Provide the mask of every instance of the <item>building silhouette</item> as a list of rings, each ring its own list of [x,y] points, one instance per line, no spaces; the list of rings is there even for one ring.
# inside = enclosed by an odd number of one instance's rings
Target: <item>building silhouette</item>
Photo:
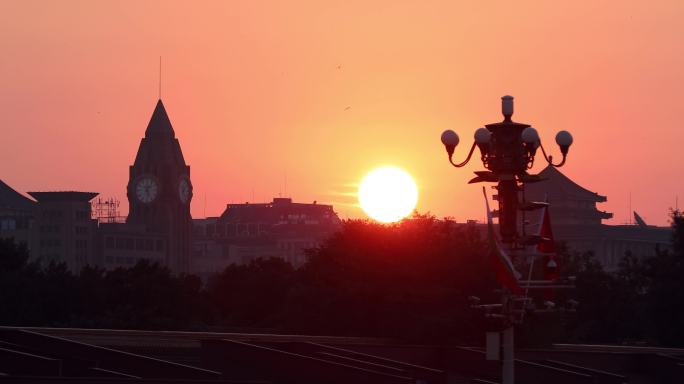
[[[73,272],[88,264],[110,269],[133,266],[140,258],[157,262],[177,273],[192,273],[205,276],[221,270],[231,264],[246,264],[259,257],[279,257],[299,267],[305,260],[305,250],[317,246],[340,227],[340,222],[331,205],[295,203],[289,198],[275,198],[269,203],[228,204],[221,216],[192,220],[190,212],[192,189],[190,171],[163,103],[158,100],[129,171],[127,194],[130,211],[124,223],[112,217],[99,223],[93,218],[90,202],[97,194],[90,192],[31,192],[34,202],[0,181],[0,237],[11,237],[27,245],[33,259],[65,262]],[[548,201],[555,238],[568,244],[572,250],[593,252],[607,271],[614,271],[628,250],[639,257],[653,255],[657,246],[666,247],[670,245],[671,228],[650,226],[641,220],[638,225],[605,225],[602,220],[611,219],[613,215],[598,208],[607,198],[580,186],[553,167],[547,167],[540,174],[546,181],[526,184],[524,193],[527,201]],[[527,213],[526,233],[534,233],[537,219],[533,213]]]
[[[545,180],[541,182],[527,184],[525,188],[525,198],[529,201],[549,201],[551,220],[555,240],[564,242],[573,250],[581,252],[592,252],[607,271],[616,271],[627,250],[636,256],[644,257],[653,255],[657,247],[665,248],[670,246],[671,236],[671,228],[642,225],[603,225],[603,220],[612,218],[613,214],[597,209],[597,203],[607,202],[607,198],[580,186],[554,167],[548,166],[540,174]],[[532,225],[528,232],[533,234],[539,218],[532,213],[527,216]]]
[[[13,239],[18,243],[23,243],[27,248],[32,259],[44,265],[52,262],[63,263],[72,271],[78,271],[86,265],[93,264],[96,247],[94,240],[97,229],[97,221],[91,218],[92,214],[90,202],[98,194],[91,192],[63,191],[53,192],[31,192],[27,193],[36,200],[34,201],[20,194],[0,180],[0,237]]]
[[[295,266],[300,266],[305,262],[306,250],[317,246],[340,228],[341,221],[333,209],[332,205],[313,203],[294,203],[291,198],[275,198],[269,203],[260,203],[228,204],[223,214],[219,217],[194,220],[194,234],[193,273],[205,276],[213,271],[222,269],[231,264],[247,264],[257,258],[267,258],[272,257],[284,259]]]
[[[190,268],[191,224],[190,204],[192,197],[192,184],[190,178],[190,167],[185,162],[180,145],[163,104],[160,98],[156,106],[141,142],[133,164],[130,168],[127,195],[129,203],[129,213],[126,224],[144,226],[144,233],[148,233],[157,240],[161,236],[165,241],[165,264],[174,271],[188,273]]]
[[[94,264],[109,270],[124,267],[132,267],[142,258],[162,265],[177,273],[188,273],[190,261],[191,227],[190,204],[192,197],[192,185],[190,179],[190,168],[185,162],[180,145],[162,101],[158,100],[136,154],[133,165],[129,166],[129,180],[127,186],[127,196],[129,204],[129,213],[124,223],[113,220],[106,220],[100,223],[95,239],[97,253],[93,260]]]
[[[12,237],[28,246],[32,258],[45,262],[65,262],[71,271],[77,272],[86,265],[93,265],[109,269],[133,266],[139,259],[146,259],[167,267],[177,273],[188,273],[190,268],[191,228],[190,204],[192,197],[192,186],[190,178],[190,168],[185,162],[179,143],[161,99],[155,108],[139,147],[134,162],[130,167],[127,194],[130,211],[125,223],[118,222],[112,218],[101,223],[94,219],[90,202],[98,193],[84,192],[28,192],[35,202],[23,196],[4,183],[0,182],[0,236]]]
[[[556,167],[548,166],[538,174],[546,180],[538,183],[530,183],[526,185],[525,193],[528,200],[539,201],[547,200],[551,204],[554,216],[552,221],[555,226],[590,226],[600,225],[602,221],[613,217],[612,213],[602,211],[597,208],[597,203],[607,202],[607,197],[583,188],[563,174]]]
[[[34,222],[36,206],[36,202],[22,195],[0,180],[0,238],[13,238],[16,242],[25,244],[30,252],[35,249],[35,239]]]
[[[64,262],[71,271],[78,271],[93,262],[94,246],[93,238],[97,228],[97,221],[92,218],[90,201],[99,194],[88,192],[64,191],[66,192],[28,192],[37,201],[35,215],[36,242],[37,246],[34,252],[42,263],[58,262]]]

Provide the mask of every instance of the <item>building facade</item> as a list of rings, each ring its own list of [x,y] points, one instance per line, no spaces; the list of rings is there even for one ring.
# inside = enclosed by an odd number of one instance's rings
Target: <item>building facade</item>
[[[145,225],[114,223],[100,223],[95,240],[97,252],[97,258],[94,264],[109,270],[120,268],[129,268],[135,265],[139,260],[144,259],[160,265],[167,266],[168,237],[162,234],[153,232],[147,232]]]
[[[35,238],[34,223],[36,206],[36,202],[22,195],[0,180],[0,238],[13,238],[15,242],[24,244],[30,252],[35,249]]]
[[[607,271],[615,271],[628,250],[636,256],[650,256],[654,254],[657,247],[665,248],[670,246],[671,232],[670,227],[659,227],[644,225],[603,225],[603,220],[613,218],[612,214],[598,209],[597,203],[607,202],[607,198],[582,187],[560,172],[557,168],[549,166],[539,173],[546,180],[526,185],[524,193],[526,201],[546,201],[550,204],[549,211],[555,240],[565,242],[571,249],[582,252],[591,251]],[[535,217],[535,213],[528,214],[527,218],[532,223],[528,233],[533,233],[540,217]]]
[[[28,192],[37,201],[34,219],[35,245],[31,252],[33,258],[44,264],[52,262],[58,263],[64,262],[71,271],[78,272],[85,266],[94,264],[95,245],[93,240],[97,229],[97,221],[91,218],[92,216],[90,200],[97,196],[97,193],[87,192],[65,191],[67,192]]]
[[[289,198],[274,198],[272,202],[256,204],[249,203],[239,204],[228,204],[221,217],[194,220],[194,240],[193,273],[204,275],[219,271],[231,264],[247,264],[257,258],[266,258],[273,257],[280,258],[296,266],[302,265],[306,259],[305,250],[317,246],[340,228],[341,221],[331,206],[317,203],[295,203]]]
[[[190,178],[190,168],[185,162],[180,145],[162,102],[159,99],[140,144],[134,162],[130,167],[127,194],[130,211],[125,223],[100,223],[94,218],[90,201],[98,195],[90,192],[28,192],[36,201],[26,198],[0,180],[0,237],[11,237],[28,246],[32,259],[38,259],[42,262],[65,262],[71,271],[78,272],[84,265],[93,265],[109,269],[133,266],[139,259],[146,259],[164,266],[177,273],[189,273],[192,226],[190,207],[192,196],[192,184]]]
[[[190,213],[190,205],[192,198],[192,184],[190,178],[190,167],[185,162],[180,145],[163,104],[159,99],[141,142],[133,164],[129,170],[129,180],[127,188],[127,196],[129,204],[129,214],[126,221],[129,226],[120,232],[128,232],[128,238],[149,236],[157,245],[159,239],[163,239],[164,264],[174,272],[189,273],[190,265],[191,231],[192,221]],[[161,251],[155,245],[155,253]]]

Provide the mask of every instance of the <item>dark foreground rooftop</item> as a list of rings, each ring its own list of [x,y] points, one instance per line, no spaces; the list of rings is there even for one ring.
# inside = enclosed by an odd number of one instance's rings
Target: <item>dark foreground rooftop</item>
[[[390,340],[366,338],[264,334],[170,332],[0,327],[0,382],[19,383],[302,383],[500,383],[500,361],[486,361],[482,349],[461,346],[409,345]],[[556,345],[546,349],[524,349],[516,351],[516,383],[680,383],[684,381],[684,349],[573,345]]]

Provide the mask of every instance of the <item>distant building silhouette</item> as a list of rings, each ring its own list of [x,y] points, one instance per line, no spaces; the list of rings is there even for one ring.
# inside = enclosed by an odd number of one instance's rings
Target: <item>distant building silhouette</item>
[[[194,224],[194,239],[193,272],[204,275],[212,271],[219,270],[230,264],[245,264],[259,257],[279,257],[299,267],[305,260],[305,249],[317,246],[340,227],[341,222],[331,205],[318,204],[294,203],[291,198],[274,198],[271,203],[260,203],[228,204],[226,209],[220,217],[193,220]]]
[[[129,203],[129,214],[124,224],[112,220],[100,224],[95,238],[97,253],[94,259],[94,264],[110,269],[133,266],[139,259],[146,259],[163,265],[178,273],[189,273],[189,265],[191,234],[190,202],[192,198],[192,185],[190,179],[190,168],[185,162],[179,143],[161,99],[156,105],[144,136],[141,140],[133,165],[129,169],[129,179],[127,187],[127,196]]]
[[[547,198],[552,207],[553,213],[553,224],[557,226],[578,225],[592,226],[601,224],[603,220],[612,218],[614,214],[598,210],[596,204],[608,201],[606,197],[590,191],[582,187],[567,177],[556,168],[548,166],[538,174],[547,181],[527,184],[525,192],[528,200],[541,201]]]
[[[595,204],[607,201],[606,197],[590,191],[580,186],[553,167],[549,166],[539,174],[547,180],[541,182],[528,184],[525,188],[525,196],[528,201],[543,201],[548,198],[552,226],[556,240],[566,242],[570,248],[579,251],[592,251],[607,271],[615,271],[627,251],[631,251],[636,257],[654,255],[656,246],[669,247],[671,238],[671,229],[667,227],[632,225],[604,225],[601,220],[613,218],[613,214],[598,210]],[[537,224],[535,214],[526,215],[533,225]],[[534,232],[532,227],[528,232]]]
[[[100,223],[95,241],[98,252],[94,264],[109,270],[119,268],[128,268],[133,266],[142,258],[168,267],[168,235],[162,233],[148,232],[145,224],[117,223]]]
[[[194,273],[205,276],[218,272],[230,264],[244,264],[260,257],[278,257],[300,266],[305,260],[304,250],[318,245],[339,227],[340,221],[331,205],[293,203],[290,198],[276,198],[269,204],[229,204],[221,217],[192,220],[190,213],[192,190],[189,167],[185,162],[181,148],[163,103],[158,100],[133,163],[130,167],[127,191],[129,214],[124,222],[119,222],[117,211],[110,206],[97,208],[108,210],[94,216],[90,201],[98,194],[87,192],[30,192],[36,203],[0,181],[0,236],[14,238],[28,246],[32,257],[47,261],[65,262],[72,271],[77,272],[84,266],[90,264],[110,270],[122,267],[131,267],[141,259],[157,262],[177,273]],[[113,199],[104,202],[114,203]]]
[[[190,210],[193,189],[188,166],[163,103],[158,100],[129,172],[127,195],[130,211],[125,223],[116,222],[116,218],[100,223],[93,219],[90,202],[98,194],[89,192],[31,192],[34,202],[0,181],[0,237],[12,237],[27,245],[33,258],[49,261],[64,261],[73,272],[90,263],[108,269],[133,266],[141,258],[161,263],[176,273],[195,273],[205,276],[221,270],[231,264],[244,264],[260,257],[279,257],[299,267],[305,260],[305,249],[317,246],[340,227],[340,222],[331,205],[295,203],[289,198],[274,198],[272,202],[260,204],[229,204],[221,216],[192,220]],[[525,192],[528,201],[548,201],[555,238],[580,251],[592,251],[607,270],[615,270],[627,250],[641,257],[653,254],[657,245],[667,247],[670,243],[670,228],[649,226],[635,214],[639,225],[605,225],[601,221],[612,218],[612,214],[598,209],[596,204],[606,202],[606,197],[583,188],[553,167],[548,167],[539,174],[547,181],[527,184]],[[529,213],[527,219],[532,222],[526,232],[534,233],[535,213]]]
[[[147,259],[165,266],[178,273],[188,273],[190,264],[191,230],[190,202],[192,198],[192,185],[190,179],[190,167],[185,163],[180,145],[161,100],[159,100],[153,113],[130,170],[127,192],[130,210],[126,223],[116,222],[116,216],[98,225],[98,219],[93,219],[91,201],[98,193],[82,192],[28,192],[37,202],[31,201],[0,181],[0,236],[11,237],[28,244],[32,258],[46,262],[53,261],[66,263],[70,270],[77,272],[84,266],[89,264],[109,269],[133,266],[139,259]]]
[[[35,247],[35,238],[34,223],[36,206],[36,202],[22,195],[0,180],[0,238],[14,238],[16,242],[24,243],[31,252]]]
[[[29,192],[29,195],[37,200],[34,225],[37,247],[33,249],[32,255],[43,263],[56,262],[65,262],[68,268],[73,271],[78,271],[86,265],[93,264],[94,246],[93,238],[97,228],[97,221],[91,218],[92,215],[90,201],[98,195],[97,193],[87,192],[65,191],[67,192]]]
[[[146,233],[150,233],[154,237],[163,236],[165,243],[164,248],[166,252],[165,265],[177,272],[189,272],[191,239],[191,225],[190,204],[192,197],[192,185],[190,179],[190,167],[185,162],[181,148],[163,104],[160,98],[156,106],[138,150],[134,163],[130,168],[130,172],[127,193],[129,204],[129,215],[125,223],[143,225]]]

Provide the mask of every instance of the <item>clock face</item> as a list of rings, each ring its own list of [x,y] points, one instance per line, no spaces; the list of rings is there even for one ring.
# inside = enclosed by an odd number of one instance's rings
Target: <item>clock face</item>
[[[155,200],[158,194],[158,186],[156,182],[153,178],[149,177],[143,177],[137,182],[135,191],[137,196],[138,200],[144,203],[149,203]]]
[[[187,179],[185,178],[181,178],[181,179],[178,186],[178,190],[180,199],[183,203],[187,203],[190,199],[192,193],[191,191],[191,187]]]

